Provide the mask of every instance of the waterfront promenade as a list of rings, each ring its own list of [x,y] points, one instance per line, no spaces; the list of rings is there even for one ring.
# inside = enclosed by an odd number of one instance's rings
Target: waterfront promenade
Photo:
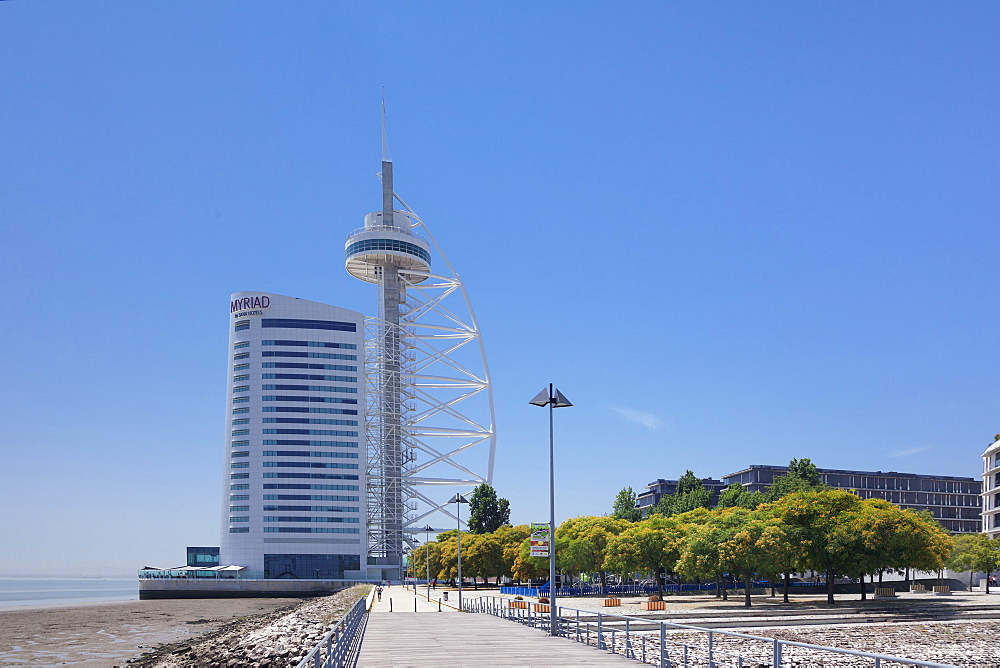
[[[455,608],[442,603],[439,610],[437,598],[443,596],[442,590],[431,590],[432,601],[428,602],[422,591],[418,596],[399,585],[384,590],[381,602],[374,602],[364,635],[357,666],[365,667],[448,666],[636,666],[634,661],[561,638],[554,638],[538,630],[484,614],[459,614]],[[451,605],[456,605],[457,591],[451,590],[449,596]]]

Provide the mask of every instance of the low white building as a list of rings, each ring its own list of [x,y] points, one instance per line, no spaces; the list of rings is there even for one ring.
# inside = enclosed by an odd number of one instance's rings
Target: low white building
[[[982,532],[987,534],[992,539],[1000,537],[1000,433],[995,438],[994,443],[990,445],[982,455],[983,459],[982,526]]]

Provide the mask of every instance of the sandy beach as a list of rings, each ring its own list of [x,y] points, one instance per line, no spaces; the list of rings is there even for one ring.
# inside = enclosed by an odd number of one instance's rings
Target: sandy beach
[[[67,665],[98,668],[121,666],[162,643],[179,641],[212,631],[235,618],[269,613],[278,609],[300,603],[302,599],[265,598],[261,599],[188,599],[133,601],[37,608],[17,608],[0,610],[0,666],[60,666]]]

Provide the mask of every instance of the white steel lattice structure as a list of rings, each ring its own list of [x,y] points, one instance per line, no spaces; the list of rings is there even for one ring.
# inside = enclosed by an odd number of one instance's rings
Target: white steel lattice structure
[[[366,216],[365,227],[350,234],[345,244],[346,270],[358,279],[379,285],[379,317],[366,319],[366,371],[368,466],[367,472],[369,572],[380,571],[383,577],[398,577],[404,551],[431,516],[440,513],[456,519],[446,500],[455,492],[466,493],[480,483],[492,484],[495,444],[493,395],[483,340],[465,287],[423,221],[392,189],[392,162],[384,157],[382,164],[383,210]],[[431,247],[447,271],[431,273]]]

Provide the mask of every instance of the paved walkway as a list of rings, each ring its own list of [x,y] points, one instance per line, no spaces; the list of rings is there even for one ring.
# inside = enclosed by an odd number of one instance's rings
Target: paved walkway
[[[634,661],[561,638],[554,638],[541,631],[485,614],[469,613],[460,614],[442,601],[439,614],[437,597],[443,598],[443,590],[431,591],[432,600],[428,602],[421,589],[418,596],[401,586],[394,586],[383,590],[381,602],[374,602],[362,643],[358,667],[456,666],[636,666]],[[455,606],[458,592],[449,590],[449,602]],[[463,596],[476,597],[474,592],[463,592]],[[414,600],[418,609],[414,613]]]

